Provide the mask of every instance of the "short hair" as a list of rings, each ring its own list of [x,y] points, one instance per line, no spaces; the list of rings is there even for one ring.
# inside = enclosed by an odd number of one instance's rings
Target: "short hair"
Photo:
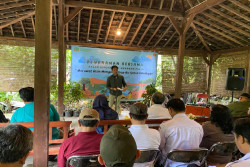
[[[165,97],[164,94],[160,93],[161,92],[157,92],[155,93],[154,93],[152,97],[152,101],[156,104],[161,104],[165,101]]]
[[[234,131],[237,137],[240,135],[244,138],[248,139],[247,140],[247,143],[250,144],[250,118],[240,118],[242,119],[237,119],[235,122],[234,127]]]
[[[118,66],[114,65],[111,67],[111,70],[113,70],[113,68],[117,68],[118,70]]]
[[[27,87],[23,88],[19,90],[19,94],[21,99],[27,102],[33,102],[34,100],[34,88],[30,87]]]
[[[231,113],[229,110],[229,108],[223,105],[218,104],[213,106],[211,111],[210,118],[211,122],[216,125],[216,126],[221,128],[221,129],[224,133],[225,134],[231,134],[233,129],[233,122],[232,118]]]
[[[250,94],[246,93],[243,93],[239,96],[245,97],[249,99],[250,99]]]
[[[16,162],[24,157],[32,150],[33,146],[33,135],[30,129],[27,128],[21,125],[15,124],[11,124],[5,127],[1,128],[0,129],[0,146],[1,150],[0,155],[0,162],[3,163],[12,163]]]
[[[136,120],[145,120],[147,117],[147,115],[138,115],[130,113],[131,117]]]
[[[87,127],[93,127],[97,124],[98,120],[81,120],[80,118],[79,122],[80,122],[82,126]],[[91,116],[85,116],[82,118],[94,118]]]
[[[171,108],[176,112],[181,112],[185,111],[185,105],[183,101],[178,98],[174,98],[174,99],[169,100],[167,104],[166,103],[166,108]]]

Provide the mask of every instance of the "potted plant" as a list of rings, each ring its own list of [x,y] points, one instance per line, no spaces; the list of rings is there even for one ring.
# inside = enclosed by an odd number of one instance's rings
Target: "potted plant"
[[[156,91],[157,93],[157,89],[155,88],[155,84],[153,83],[149,84],[151,85],[147,85],[145,91],[142,95],[142,96],[144,99],[145,100],[141,101],[149,107],[150,105],[151,100],[152,96]]]

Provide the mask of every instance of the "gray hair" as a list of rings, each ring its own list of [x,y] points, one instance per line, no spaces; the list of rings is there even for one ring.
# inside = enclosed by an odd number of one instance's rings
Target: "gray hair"
[[[33,135],[30,129],[27,128],[21,125],[16,124],[12,124],[5,127],[1,128],[0,129],[0,146],[1,150],[0,155],[0,162],[3,163],[12,163],[16,162],[22,158],[26,155],[32,150],[33,146]]]

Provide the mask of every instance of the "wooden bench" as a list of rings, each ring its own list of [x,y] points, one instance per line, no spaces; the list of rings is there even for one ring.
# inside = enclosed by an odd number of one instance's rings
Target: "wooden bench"
[[[49,155],[57,155],[59,152],[60,147],[64,140],[68,138],[70,125],[73,122],[71,121],[52,121],[54,122],[49,122]],[[63,137],[62,139],[58,139],[52,140],[52,127],[58,127],[62,128],[63,132]],[[34,122],[27,122],[23,123],[19,122],[21,123],[0,123],[0,127],[2,127],[11,124],[19,124],[24,126],[28,128],[34,128]],[[33,154],[33,149],[29,154],[29,156],[32,156]]]

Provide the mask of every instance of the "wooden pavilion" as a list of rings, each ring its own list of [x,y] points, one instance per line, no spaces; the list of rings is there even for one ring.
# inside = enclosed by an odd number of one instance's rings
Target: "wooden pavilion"
[[[222,53],[228,53],[238,51],[246,51],[247,55],[246,66],[247,71],[245,91],[250,93],[250,4],[249,0],[35,0],[0,0],[0,44],[27,45],[35,45],[35,123],[34,166],[47,166],[48,140],[48,128],[49,114],[48,116],[49,105],[50,76],[44,74],[50,74],[50,57],[51,45],[58,46],[59,54],[59,71],[58,75],[59,87],[59,112],[62,113],[63,107],[63,85],[66,79],[66,46],[75,45],[93,47],[98,47],[129,50],[149,50],[164,54],[174,54],[178,55],[176,65],[175,93],[178,98],[181,94],[184,56],[188,54],[198,54],[204,60],[208,67],[207,88],[207,93],[210,94],[211,76],[212,65]],[[117,28],[122,32],[121,36],[116,36]]]

